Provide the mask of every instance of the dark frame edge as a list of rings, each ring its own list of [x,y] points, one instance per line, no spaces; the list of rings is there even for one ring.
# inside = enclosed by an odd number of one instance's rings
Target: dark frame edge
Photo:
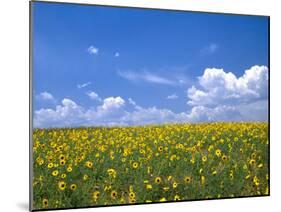
[[[33,1],[31,0],[29,2],[29,211],[33,211],[33,161],[33,153],[32,155],[33,149],[33,141],[32,137],[33,127],[33,100],[32,96],[33,90],[32,92],[33,86],[33,74],[32,76],[33,70],[33,9],[32,5]]]
[[[228,12],[230,13],[218,12],[209,12],[197,10],[176,9],[172,9],[155,7],[128,6],[123,6],[110,4],[106,5],[101,3],[83,3],[71,2],[67,2],[61,1],[63,2],[58,2],[54,0],[49,1],[39,0],[29,0],[32,2],[44,3],[55,4],[64,4],[80,6],[92,6],[109,7],[122,8],[133,9],[137,9],[156,10],[166,11],[183,12],[188,12],[199,13],[212,14],[231,15],[249,16],[262,17],[271,17],[268,15],[258,15],[239,13],[234,13]]]
[[[270,65],[270,16],[268,16],[268,176],[269,174],[268,183],[268,195],[270,196],[271,189],[270,182],[271,177],[270,166],[270,145],[271,141],[270,136],[270,125],[271,127],[270,120],[270,74],[271,70]]]

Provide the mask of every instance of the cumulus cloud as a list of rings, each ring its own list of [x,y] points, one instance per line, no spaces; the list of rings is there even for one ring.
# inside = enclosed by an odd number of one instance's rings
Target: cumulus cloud
[[[89,54],[93,55],[97,55],[99,53],[99,49],[96,47],[92,45],[90,46],[89,46],[87,50]]]
[[[222,69],[208,68],[204,71],[203,75],[198,78],[198,81],[200,88],[193,86],[187,90],[188,104],[193,107],[190,116],[190,120],[201,121],[239,121],[266,121],[268,117],[268,69],[266,66],[254,66],[245,71],[243,75],[239,77],[230,72],[226,72]]]
[[[91,82],[85,82],[87,83],[77,84],[77,88],[81,89],[82,88],[89,87],[87,86],[91,85]]]
[[[126,101],[122,98],[118,96],[119,97],[108,97],[103,100],[102,104],[98,106],[95,108],[91,108],[85,111],[84,116],[85,121],[85,125],[113,125],[114,123],[118,123],[122,124],[121,120],[120,122],[120,117],[124,116],[125,112],[124,108],[126,103]]]
[[[97,93],[93,91],[90,91],[86,93],[89,97],[90,99],[98,101],[102,101],[102,100],[98,95]]]
[[[95,108],[89,108],[87,109],[79,105],[72,100],[67,98],[63,99],[60,105],[57,105],[55,109],[42,109],[35,111],[34,116],[34,126],[39,128],[50,127],[70,127],[75,126],[106,125],[110,125],[110,123],[117,122],[124,112],[123,113],[122,108],[125,104],[125,100],[120,97],[109,97],[103,100],[102,104]]]
[[[62,100],[61,105],[57,105],[55,109],[45,109],[43,108],[34,112],[34,126],[37,127],[55,127],[74,126],[78,126],[83,123],[84,119],[83,118],[83,108],[78,105],[73,101],[70,99],[66,98]]]
[[[115,97],[111,96],[104,99],[100,99],[98,105],[94,107],[85,107],[81,106],[72,100],[67,98],[63,99],[60,104],[53,109],[41,109],[34,112],[34,127],[60,127],[83,126],[94,126],[133,125],[168,123],[197,122],[228,121],[268,121],[268,68],[265,66],[254,66],[244,72],[243,76],[237,77],[233,73],[224,71],[223,69],[207,68],[202,75],[198,79],[198,86],[191,86],[187,91],[187,99],[188,106],[185,111],[177,113],[169,109],[154,106],[145,108],[140,106],[131,98],[126,101],[120,96]],[[96,100],[100,97],[93,91],[88,93],[90,98]],[[176,94],[172,94],[170,98],[176,98]]]
[[[178,98],[178,96],[174,93],[175,94],[168,95],[166,98],[166,99],[173,100]]]
[[[198,78],[198,82],[201,87],[197,88],[193,86],[187,90],[187,95],[189,99],[188,104],[191,105],[215,105],[224,104],[228,105],[239,104],[250,102],[261,99],[266,99],[268,92],[268,68],[265,66],[254,66],[247,70],[246,70],[243,76],[237,78],[234,74],[230,72],[226,72],[222,69],[211,68],[207,68],[204,72],[204,74]]]
[[[125,104],[125,100],[124,100],[119,96],[117,97],[110,97],[106,98],[103,100],[103,104],[102,105],[98,107],[98,110],[102,111],[106,111],[106,112],[117,109],[121,108]]]
[[[35,96],[38,98],[36,99],[47,101],[55,101],[55,99],[51,93],[44,91],[45,92],[41,92],[39,95]]]
[[[187,115],[190,122],[204,122],[223,121],[243,121],[240,112],[233,106],[229,106],[223,105],[221,106],[217,106],[212,108],[203,106],[196,106],[192,108],[190,113]]]

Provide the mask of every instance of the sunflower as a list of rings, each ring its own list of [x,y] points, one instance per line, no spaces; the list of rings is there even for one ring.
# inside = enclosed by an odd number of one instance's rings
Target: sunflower
[[[70,189],[73,191],[77,189],[77,185],[75,184],[71,184]]]
[[[53,163],[49,163],[48,166],[49,169],[53,168],[54,164]]]
[[[59,172],[57,171],[59,170],[56,170],[52,172],[53,177],[54,176],[57,176]]]
[[[129,192],[129,195],[130,199],[135,199],[136,196],[134,192],[130,191],[132,192]]]
[[[186,176],[184,179],[184,182],[188,184],[189,183],[191,182],[191,177],[190,176]]]
[[[147,190],[152,189],[152,185],[151,184],[147,184],[146,187]]]
[[[83,177],[83,180],[86,180],[84,181],[88,180],[89,177],[86,173]]]
[[[175,195],[174,200],[174,201],[178,201],[181,200],[179,195]]]
[[[85,166],[88,168],[92,168],[93,164],[92,162],[88,161],[85,163]]]
[[[168,200],[164,197],[159,200],[161,202],[166,202]]]
[[[62,153],[59,157],[60,160],[65,160],[65,157]]]
[[[206,162],[207,161],[207,157],[205,156],[203,156],[202,159],[203,162]]]
[[[129,201],[131,203],[135,203],[136,201],[136,199],[134,198],[130,198]]]
[[[179,183],[175,182],[174,181],[173,186],[174,189],[177,188],[178,184]]]
[[[100,194],[100,192],[98,191],[94,191],[92,195],[94,201],[95,201],[99,198]]]
[[[63,189],[64,191],[66,187],[66,183],[64,181],[60,181],[58,184],[58,188],[63,191]]]
[[[137,169],[139,165],[138,162],[134,162],[133,164],[133,168],[136,169]]]
[[[66,161],[64,160],[60,160],[60,164],[61,166],[65,165]]]
[[[72,167],[70,165],[67,169],[67,172],[72,172]]]
[[[253,181],[253,182],[255,186],[259,186],[260,182],[257,176],[254,176]]]
[[[66,178],[66,174],[64,172],[61,176],[62,179]]]
[[[155,179],[155,183],[158,184],[159,184],[163,181],[162,180],[160,177],[156,177]]]
[[[219,149],[218,148],[215,152],[216,156],[219,157],[221,156],[221,150]]]
[[[42,202],[44,208],[48,207],[48,199],[44,198]]]
[[[38,163],[40,166],[44,164],[44,160],[42,159],[41,158],[38,162]]]
[[[227,156],[225,155],[223,155],[222,158],[223,161],[226,161],[227,160]]]
[[[117,196],[117,191],[113,190],[111,193],[111,196],[114,200]]]
[[[201,176],[201,184],[204,185],[205,183],[205,176]]]
[[[263,166],[262,162],[261,164],[258,165],[258,168],[262,168]]]
[[[114,177],[112,178],[116,178],[117,171],[116,173],[115,169],[110,168],[110,169],[107,170],[108,175]]]
[[[256,163],[255,159],[251,159],[249,162],[250,165],[254,165]]]
[[[159,146],[158,149],[159,152],[162,152],[163,151],[163,147],[161,146]]]
[[[251,155],[252,158],[256,158],[257,155],[254,151]]]

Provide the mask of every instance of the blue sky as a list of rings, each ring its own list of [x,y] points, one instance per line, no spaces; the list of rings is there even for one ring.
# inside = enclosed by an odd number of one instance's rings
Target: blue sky
[[[154,10],[136,9],[35,2],[33,6],[33,48],[34,108],[35,126],[42,127],[88,125],[121,125],[160,123],[165,122],[216,121],[267,120],[268,35],[268,21],[267,17],[245,16]],[[255,105],[256,113],[252,118],[244,114]],[[214,111],[224,115],[220,117],[213,117]],[[147,113],[147,117],[139,117],[142,113]],[[109,105],[114,108],[107,111]]]

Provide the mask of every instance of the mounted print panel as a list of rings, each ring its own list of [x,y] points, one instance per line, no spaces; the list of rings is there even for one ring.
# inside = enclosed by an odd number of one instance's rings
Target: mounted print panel
[[[262,196],[269,196],[269,17],[259,16],[151,9],[66,3],[42,2],[31,1],[31,8],[31,100],[31,128],[30,163],[31,210],[76,208],[119,205]]]

